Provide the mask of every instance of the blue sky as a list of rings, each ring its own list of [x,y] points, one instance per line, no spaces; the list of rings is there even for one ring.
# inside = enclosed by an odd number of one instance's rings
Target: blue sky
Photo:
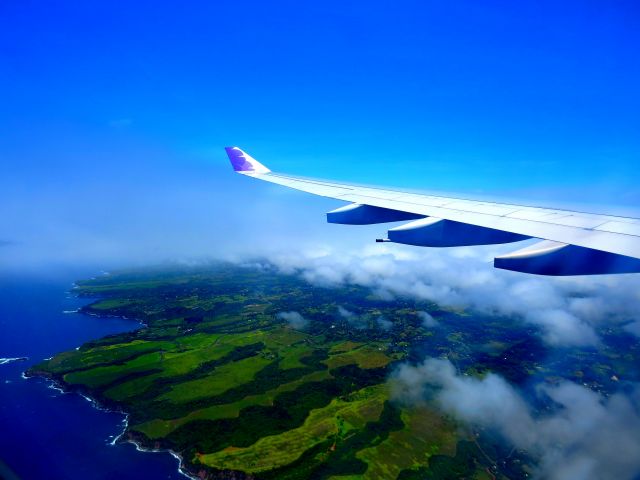
[[[274,170],[365,183],[476,193],[490,193],[560,202],[636,205],[640,199],[637,183],[640,146],[640,61],[639,7],[633,2],[317,2],[192,2],[178,5],[153,2],[24,2],[3,2],[0,11],[0,183],[4,198],[0,207],[0,239],[13,245],[12,260],[39,248],[39,260],[67,249],[66,258],[90,245],[86,257],[148,251],[150,243],[157,246],[155,258],[170,257],[174,251],[202,254],[225,248],[219,237],[261,236],[274,229],[286,236],[303,227],[323,236],[322,212],[335,204],[246,182],[230,174],[222,147],[237,144]]]

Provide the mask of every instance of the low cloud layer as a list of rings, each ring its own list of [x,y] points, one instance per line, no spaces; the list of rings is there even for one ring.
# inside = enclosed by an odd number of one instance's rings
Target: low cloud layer
[[[418,317],[422,320],[422,326],[426,328],[433,328],[438,327],[439,323],[432,315],[427,312],[423,311],[418,311],[417,313]]]
[[[352,312],[345,308],[341,306],[338,306],[338,313],[341,318],[348,320],[350,320],[357,316]]]
[[[351,284],[369,287],[381,298],[390,300],[398,296],[402,296],[431,301],[441,306],[470,309],[484,314],[514,316],[538,327],[544,340],[552,346],[598,346],[597,328],[611,322],[625,326],[628,333],[640,334],[637,313],[640,309],[640,277],[632,275],[588,277],[541,277],[494,269],[490,263],[495,255],[515,247],[511,246],[447,249],[426,249],[380,244],[358,250],[336,250],[320,247],[296,253],[270,253],[266,258],[282,272],[298,274],[313,284],[332,286]],[[432,319],[423,318],[426,326],[433,325]]]
[[[371,318],[365,315],[363,316],[357,314],[339,305],[337,309],[337,313],[339,318],[346,321],[351,326],[358,329],[375,328],[385,331],[390,331],[393,327],[393,322],[385,317],[381,315],[374,318]]]
[[[362,329],[366,328],[367,324],[366,320],[360,316],[353,312],[339,305],[337,308],[338,317],[344,320],[350,325],[358,329]]]
[[[309,325],[309,320],[303,317],[299,312],[293,311],[287,312],[281,312],[277,314],[277,318],[281,319],[286,321],[289,327],[298,330],[303,330]]]
[[[495,429],[515,447],[525,450],[539,460],[539,469],[536,473],[537,478],[556,480],[595,479],[612,479],[621,480],[637,478],[640,473],[640,389],[637,385],[629,397],[618,394],[605,397],[577,384],[566,381],[554,386],[545,385],[538,387],[538,393],[552,401],[555,408],[551,413],[537,414],[519,392],[498,375],[490,374],[480,379],[457,374],[453,365],[447,360],[431,358],[416,366],[405,364],[397,369],[391,380],[394,397],[404,402],[420,402],[429,397],[444,412],[470,424]]]
[[[383,316],[381,316],[376,319],[376,323],[377,327],[384,331],[390,331],[393,326],[393,322],[389,320]]]

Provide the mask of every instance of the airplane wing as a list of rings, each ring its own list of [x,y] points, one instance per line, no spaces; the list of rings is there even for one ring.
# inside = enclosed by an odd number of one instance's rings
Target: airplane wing
[[[534,238],[541,241],[523,249],[495,258],[494,267],[528,273],[547,275],[584,275],[640,272],[640,219],[634,218],[510,204],[419,194],[387,189],[356,186],[328,181],[307,179],[273,172],[236,146],[225,148],[235,172],[240,174],[313,194],[344,201],[350,204],[327,213],[327,222],[354,225],[371,224],[409,220],[407,224],[388,230],[388,239],[379,240],[419,246],[445,247],[509,243]]]

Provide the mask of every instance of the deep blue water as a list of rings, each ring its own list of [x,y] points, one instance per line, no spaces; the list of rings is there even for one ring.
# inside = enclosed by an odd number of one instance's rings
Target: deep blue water
[[[134,321],[115,319],[101,319],[77,314],[61,313],[66,310],[74,310],[86,301],[69,296],[68,292],[74,279],[90,277],[94,273],[66,271],[57,275],[37,276],[17,278],[0,278],[0,358],[29,356],[29,361],[0,365],[0,459],[22,479],[185,479],[178,471],[178,461],[166,453],[141,453],[131,444],[109,445],[123,428],[124,415],[96,410],[89,401],[76,394],[63,394],[49,387],[49,383],[41,379],[23,379],[20,374],[29,366],[58,352],[71,349],[88,340],[99,338],[108,334],[136,329],[140,326]]]

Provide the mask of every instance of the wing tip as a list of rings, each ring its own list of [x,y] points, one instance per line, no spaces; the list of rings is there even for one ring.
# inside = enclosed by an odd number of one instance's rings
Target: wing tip
[[[241,173],[256,173],[261,174],[270,172],[270,170],[238,147],[234,146],[224,147],[234,171]]]

